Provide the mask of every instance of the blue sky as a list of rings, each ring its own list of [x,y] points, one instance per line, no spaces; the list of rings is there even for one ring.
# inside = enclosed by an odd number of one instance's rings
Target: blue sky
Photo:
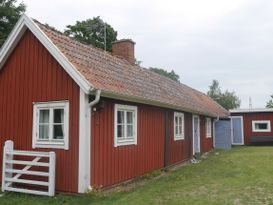
[[[73,1],[65,0],[49,0],[45,1],[37,0],[23,0],[27,5],[27,14],[43,23],[47,23],[63,31],[66,25],[75,23],[75,21],[100,16],[118,31],[118,38],[132,38],[136,43],[136,58],[141,61],[144,67],[159,67],[169,70],[174,69],[181,77],[182,82],[205,93],[213,79],[217,79],[220,83],[222,90],[235,91],[242,101],[241,108],[248,108],[248,98],[252,98],[253,107],[264,107],[265,103],[273,92],[273,0],[190,0],[170,0],[166,1],[156,0],[126,0],[94,0],[90,1],[82,0]]]

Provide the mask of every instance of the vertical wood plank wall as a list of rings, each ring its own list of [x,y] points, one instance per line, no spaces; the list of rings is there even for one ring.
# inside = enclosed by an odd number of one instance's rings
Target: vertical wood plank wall
[[[174,140],[174,113],[173,111],[169,111],[169,145],[168,152],[169,150],[168,159],[168,165],[171,165],[182,161],[188,159],[192,157],[192,114],[188,113],[184,113],[185,127],[185,136],[184,140]]]
[[[173,116],[174,111],[147,105],[139,104],[134,104],[127,102],[118,101],[107,99],[103,99],[104,105],[102,109],[92,113],[91,132],[91,185],[96,188],[107,187],[127,180],[164,167],[164,163],[165,123],[164,118],[165,112],[168,112],[168,128],[169,136],[168,145],[167,164],[172,165],[190,158],[192,157],[192,113],[184,113],[185,119],[185,139],[183,140],[174,141]],[[137,145],[129,145],[117,147],[114,147],[114,107],[115,103],[129,105],[136,105],[138,108],[138,141]],[[209,139],[205,138],[205,117],[201,117],[200,136],[202,153],[209,151],[213,148],[213,143],[212,138]]]
[[[137,145],[131,145],[114,147],[114,106],[115,102],[111,100],[107,100],[103,109],[92,114],[91,155],[91,185],[98,188],[112,185],[144,174],[152,170],[163,168],[164,158],[164,113],[162,109],[146,105],[138,105],[138,132]],[[128,104],[130,103],[118,102],[120,104]]]
[[[203,153],[211,151],[213,148],[213,126],[211,126],[211,133],[211,137],[209,138],[206,137],[206,117],[202,116],[200,116],[200,133],[201,149],[201,153]],[[213,124],[212,120],[211,122],[211,125]]]
[[[34,150],[56,151],[56,187],[57,191],[70,192],[77,192],[78,180],[78,142],[79,112],[79,88],[77,85],[61,67],[31,32],[27,31],[24,35],[2,70],[0,70],[0,161],[0,176],[2,172],[2,157],[3,147],[5,140],[14,140],[15,149],[26,150],[32,150],[32,129],[33,107],[33,102],[69,100],[70,105],[69,134],[69,151],[58,149],[36,149]]]

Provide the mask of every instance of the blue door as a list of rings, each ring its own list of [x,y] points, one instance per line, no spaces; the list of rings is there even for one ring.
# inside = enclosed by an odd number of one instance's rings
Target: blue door
[[[244,145],[244,141],[243,128],[243,117],[241,116],[232,116],[231,119],[231,130],[232,144],[235,145]]]

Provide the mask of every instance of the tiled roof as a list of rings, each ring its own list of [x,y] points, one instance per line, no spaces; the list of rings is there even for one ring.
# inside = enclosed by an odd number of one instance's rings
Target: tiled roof
[[[81,43],[59,32],[57,32],[36,21],[35,22],[53,43],[65,56],[74,66],[96,89],[100,89],[103,93],[107,93],[116,96],[141,100],[154,104],[158,104],[177,109],[210,116],[227,116],[228,112],[213,100],[204,94],[181,83],[176,82],[153,72],[145,68],[140,67],[136,65],[132,65],[125,60],[95,47]]]

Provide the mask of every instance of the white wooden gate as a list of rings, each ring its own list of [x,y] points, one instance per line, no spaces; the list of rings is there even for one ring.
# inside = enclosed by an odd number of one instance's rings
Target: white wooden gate
[[[37,152],[29,151],[13,150],[13,141],[9,140],[5,142],[3,152],[3,156],[2,179],[2,192],[7,191],[21,192],[24,193],[40,195],[55,196],[55,152]],[[36,190],[27,188],[22,188],[22,186],[13,186],[14,183],[21,185],[29,185],[26,187],[30,187],[36,185],[43,187],[47,187],[45,191],[40,189]],[[38,176],[48,179],[44,181],[40,180],[24,179],[22,178],[23,174],[25,176]],[[31,167],[46,167],[47,171],[34,171]],[[15,158],[16,156],[19,157],[32,158],[28,160],[20,160]],[[22,168],[21,169],[17,168],[19,164]],[[40,160],[44,160],[47,162],[40,162]],[[18,165],[15,169],[13,165]]]

